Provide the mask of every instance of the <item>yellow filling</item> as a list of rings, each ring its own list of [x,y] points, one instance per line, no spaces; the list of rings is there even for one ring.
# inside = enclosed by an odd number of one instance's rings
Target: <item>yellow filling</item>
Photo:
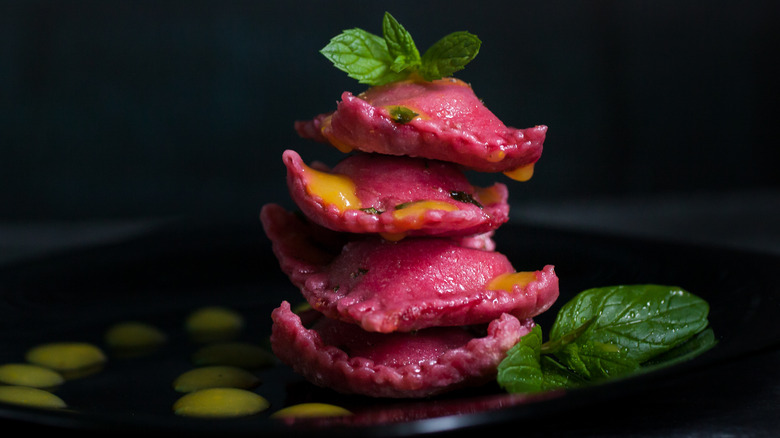
[[[447,211],[453,211],[458,210],[458,206],[442,201],[425,200],[421,201],[417,201],[404,204],[399,208],[398,207],[392,212],[393,218],[397,221],[404,222],[399,227],[403,229],[402,231],[394,233],[379,233],[385,240],[394,242],[402,240],[407,234],[404,230],[413,230],[421,228],[423,225],[424,217],[427,212],[432,210]]]
[[[331,124],[331,115],[323,120],[320,130],[323,135],[327,138],[331,145],[341,152],[346,153],[352,152],[353,148],[341,142],[333,136],[329,135],[327,131]]]
[[[505,158],[506,154],[503,150],[496,150],[498,151],[493,151],[488,154],[486,158],[488,162],[499,162]]]
[[[492,279],[486,286],[486,290],[503,290],[508,292],[512,292],[515,285],[522,287],[536,280],[536,272],[523,271],[519,272],[502,274]]]
[[[356,194],[356,190],[354,182],[349,178],[343,175],[333,174],[316,170],[303,164],[307,191],[310,195],[320,197],[325,204],[334,205],[342,212],[349,209],[357,209],[361,207],[361,203]]]
[[[383,239],[388,241],[395,242],[399,241],[405,238],[406,237],[406,233],[402,232],[398,233],[380,233],[380,235]]]
[[[481,188],[477,188],[476,196],[479,202],[483,205],[490,205],[495,204],[501,201],[501,197],[498,191],[493,185],[489,187]]]
[[[534,162],[517,168],[515,169],[503,172],[507,176],[512,179],[517,181],[524,182],[530,180],[533,175],[534,171]]]
[[[458,207],[449,203],[441,201],[419,201],[410,203],[402,208],[393,211],[393,215],[396,220],[404,220],[421,221],[426,213],[431,210],[436,210],[451,211],[458,210]]]

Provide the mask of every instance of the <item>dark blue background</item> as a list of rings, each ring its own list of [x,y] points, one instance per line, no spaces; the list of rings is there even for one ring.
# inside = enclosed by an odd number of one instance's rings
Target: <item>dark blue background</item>
[[[298,150],[307,161],[321,159],[333,165],[342,156],[334,149],[297,138],[292,122],[332,110],[342,91],[362,92],[364,87],[331,66],[317,51],[344,28],[359,27],[380,34],[382,13],[387,9],[411,32],[421,50],[449,32],[468,29],[484,41],[480,55],[459,74],[507,125],[520,127],[546,123],[550,130],[535,177],[528,183],[515,183],[498,174],[472,175],[475,183],[508,182],[515,209],[525,201],[710,191],[780,186],[776,145],[780,37],[777,1],[722,2],[654,1],[385,1],[285,1],[0,1],[0,220],[72,219],[177,215],[255,216],[264,202],[288,203],[281,154],[286,147]]]

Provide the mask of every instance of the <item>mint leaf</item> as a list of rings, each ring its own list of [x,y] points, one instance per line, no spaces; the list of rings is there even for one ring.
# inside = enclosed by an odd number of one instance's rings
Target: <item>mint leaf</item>
[[[708,304],[704,300],[677,287],[654,285],[633,285],[596,288],[583,291],[561,309],[550,332],[551,340],[574,331],[586,321],[594,320],[573,342],[582,347],[586,347],[587,357],[593,360],[590,364],[595,364],[600,357],[610,361],[630,361],[641,363],[673,348],[707,327]],[[565,351],[556,355],[565,365],[568,359]]]
[[[597,383],[602,381],[651,371],[687,360],[702,354],[718,344],[713,332],[708,326],[709,306],[706,301],[677,287],[648,284],[587,289],[579,294],[561,308],[550,332],[550,340],[541,344],[541,328],[535,327],[532,337],[523,339],[513,348],[499,367],[501,386],[511,392],[534,392],[562,388],[574,388]]]
[[[542,334],[541,327],[536,325],[529,334],[522,337],[519,342],[508,351],[507,356],[498,366],[497,381],[502,388],[511,393],[528,393],[542,391],[544,380],[540,362],[540,349],[542,342]]]
[[[542,338],[542,328],[537,324],[529,334],[521,338],[519,342],[509,350],[505,359],[499,364],[497,378],[498,383],[502,388],[511,393],[530,393],[556,389],[577,387],[585,384],[585,380],[558,362],[551,356],[541,354]]]
[[[587,381],[558,362],[552,357],[548,355],[542,355],[540,360],[543,377],[542,389],[543,391],[559,389],[575,388],[585,385]]]
[[[544,343],[541,347],[541,352],[544,354],[553,354],[559,351],[568,344],[576,340],[593,322],[596,318],[594,317],[577,326],[570,332],[562,334],[557,334],[555,338]]]
[[[651,359],[643,364],[643,371],[648,371],[682,362],[697,356],[713,348],[718,342],[714,334],[713,330],[708,328],[694,336],[680,345],[662,354]]]
[[[347,73],[349,77],[356,79],[361,83],[372,85],[379,85],[403,79],[408,75],[391,70],[394,60],[389,53],[385,40],[380,37],[360,29],[355,28],[347,30],[332,39],[320,52],[339,69]]]
[[[395,72],[401,72],[408,68],[416,68],[420,66],[420,55],[411,35],[401,24],[397,22],[393,16],[387,12],[385,12],[382,26],[384,39],[390,56],[393,60],[390,68]]]
[[[477,36],[464,31],[452,33],[439,40],[424,53],[421,60],[422,66],[419,72],[424,79],[430,81],[444,77],[450,76],[455,72],[464,68],[466,64],[475,58],[479,51],[481,42]]]
[[[382,38],[359,28],[346,30],[332,39],[320,52],[338,68],[361,83],[376,86],[406,79],[414,74],[428,81],[439,79],[460,70],[478,54],[481,42],[476,36],[464,31],[452,33],[438,41],[421,56],[410,33],[389,13],[385,12],[382,25]]]
[[[574,371],[579,375],[591,381],[601,380],[612,377],[618,377],[639,370],[640,364],[629,355],[616,349],[613,344],[593,343],[575,343],[568,345],[556,355],[562,363],[573,367]]]

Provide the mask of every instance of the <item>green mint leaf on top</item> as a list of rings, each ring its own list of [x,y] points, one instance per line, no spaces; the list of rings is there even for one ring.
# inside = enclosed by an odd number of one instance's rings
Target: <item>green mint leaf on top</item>
[[[418,50],[409,32],[390,14],[387,11],[384,16],[382,27],[384,39],[386,43],[389,54],[393,61],[391,69],[396,72],[401,72],[408,68],[416,69],[420,66],[421,58]]]
[[[478,37],[467,32],[462,31],[449,34],[437,42],[426,51],[422,57],[422,67],[419,73],[425,80],[433,80],[452,75],[455,72],[464,68],[466,64],[475,58],[479,51],[481,43]]]
[[[406,79],[413,76],[430,81],[451,75],[460,70],[478,54],[481,42],[476,36],[464,31],[452,33],[438,41],[421,56],[411,35],[392,15],[386,12],[382,24],[382,37],[358,28],[350,29],[333,38],[320,52],[338,68],[361,83],[376,86]]]
[[[339,69],[347,73],[351,78],[356,79],[361,83],[378,85],[403,79],[405,75],[392,70],[393,60],[389,53],[384,39],[361,29],[349,29],[332,39],[320,52]]]

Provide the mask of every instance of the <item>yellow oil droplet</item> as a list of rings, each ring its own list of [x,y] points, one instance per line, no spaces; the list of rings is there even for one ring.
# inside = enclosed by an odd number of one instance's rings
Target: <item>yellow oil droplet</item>
[[[39,388],[53,388],[63,383],[64,379],[61,374],[51,369],[37,365],[18,363],[11,363],[0,366],[0,383],[8,385],[23,386]]]
[[[51,409],[59,409],[67,407],[66,403],[59,397],[47,391],[37,388],[22,386],[0,386],[0,402],[31,407]]]
[[[264,397],[247,390],[235,388],[209,388],[188,393],[177,400],[173,406],[174,413],[181,416],[194,417],[209,417],[213,418],[226,417],[239,417],[252,415],[267,409],[271,405]]]
[[[351,209],[357,209],[361,207],[361,203],[356,194],[356,189],[353,181],[346,176],[319,171],[303,164],[307,191],[310,195],[320,197],[325,204],[334,205],[342,212]]]
[[[195,364],[200,366],[213,365],[221,365],[234,366],[246,369],[251,369],[273,365],[275,361],[275,357],[272,353],[258,345],[242,342],[225,342],[221,343],[208,344],[202,347],[193,354],[192,359]]]
[[[302,404],[293,405],[279,410],[270,415],[271,418],[299,418],[322,417],[352,415],[352,412],[344,408],[335,405],[323,403],[300,403]]]
[[[167,338],[165,334],[155,327],[147,323],[135,321],[127,321],[115,324],[106,331],[104,338],[107,345],[117,353],[124,356],[135,356],[151,352],[158,347],[166,342]]]
[[[101,369],[107,359],[102,350],[92,344],[80,342],[59,342],[39,345],[28,350],[25,357],[28,362],[55,370],[62,374],[64,378],[69,379],[86,376]]]
[[[232,366],[207,366],[190,370],[180,375],[174,380],[173,385],[174,389],[179,392],[191,392],[203,389],[220,387],[229,388],[249,389],[255,387],[260,384],[260,379],[253,374],[243,369]]]
[[[244,319],[241,314],[229,308],[218,306],[208,306],[197,309],[189,315],[185,321],[185,328],[192,338],[197,341],[206,342],[228,340],[236,336],[244,326]]]
[[[486,286],[486,290],[502,290],[512,292],[515,285],[522,287],[536,280],[536,272],[522,271],[521,272],[507,273],[499,275],[491,280]]]
[[[503,172],[506,176],[514,180],[522,182],[528,181],[532,178],[534,171],[534,162],[517,168],[515,169]]]

